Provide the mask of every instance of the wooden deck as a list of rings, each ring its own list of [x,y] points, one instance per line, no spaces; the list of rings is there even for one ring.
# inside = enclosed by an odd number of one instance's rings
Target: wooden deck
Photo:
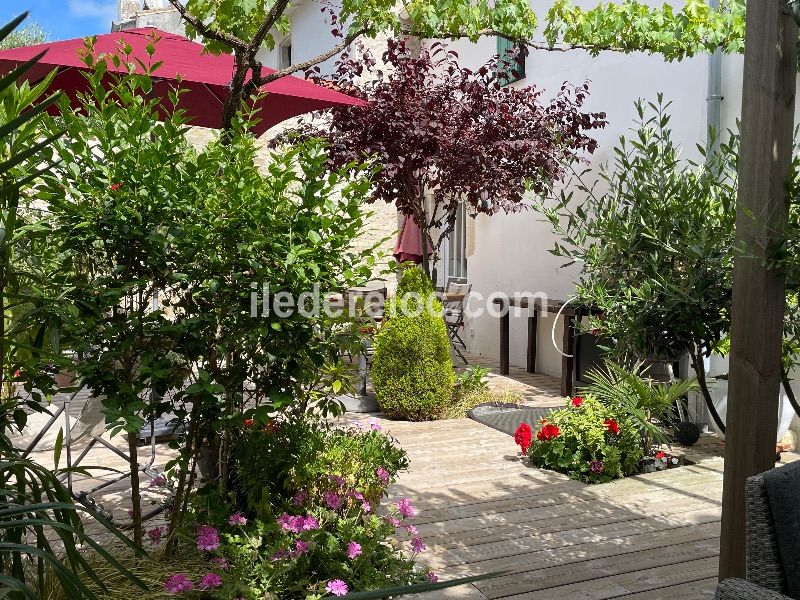
[[[410,454],[410,469],[391,490],[391,497],[408,496],[419,510],[415,521],[429,548],[423,556],[442,578],[505,571],[504,575],[482,582],[423,596],[445,598],[537,600],[566,599],[596,600],[614,598],[658,600],[711,598],[716,584],[724,444],[712,435],[704,435],[698,444],[682,452],[696,464],[667,471],[637,476],[606,484],[587,486],[559,474],[530,467],[519,460],[513,438],[468,419],[428,423],[380,422]],[[527,404],[551,406],[564,403],[558,395],[558,380],[512,368],[509,378],[493,377],[492,385],[523,385]],[[497,369],[497,362],[469,356],[470,362]],[[797,454],[784,454],[784,461],[797,459]]]

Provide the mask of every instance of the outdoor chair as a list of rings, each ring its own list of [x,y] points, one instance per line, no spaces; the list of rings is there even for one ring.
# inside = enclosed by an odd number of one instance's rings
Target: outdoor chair
[[[459,357],[467,364],[469,364],[461,350],[466,350],[467,346],[461,337],[461,333],[464,327],[464,321],[466,306],[472,285],[467,283],[466,279],[451,277],[448,281],[447,286],[442,297],[444,312],[444,317],[452,347]]]
[[[129,463],[130,456],[102,437],[105,430],[105,417],[102,404],[102,397],[92,395],[89,389],[82,386],[70,395],[57,394],[53,401],[62,403],[60,407],[54,412],[22,453],[24,458],[34,451],[52,450],[55,446],[52,442],[42,445],[41,441],[61,416],[64,415],[64,450],[66,461],[66,472],[60,475],[59,479],[66,484],[71,495],[88,508],[110,517],[91,497],[99,491],[129,477],[129,473],[126,471],[85,490],[76,491],[73,486],[73,469],[79,467],[92,449],[99,444]],[[158,474],[152,469],[156,456],[155,422],[151,420],[145,428],[149,428],[150,455],[147,464],[139,464],[139,470],[152,478]],[[70,412],[71,406],[77,402],[83,403],[77,419],[73,419]],[[73,459],[77,444],[88,442],[77,457]]]
[[[787,600],[800,597],[800,530],[797,518],[800,514],[795,498],[800,497],[800,463],[792,463],[749,478],[746,485],[746,580],[731,578],[721,582],[716,591],[715,600]]]

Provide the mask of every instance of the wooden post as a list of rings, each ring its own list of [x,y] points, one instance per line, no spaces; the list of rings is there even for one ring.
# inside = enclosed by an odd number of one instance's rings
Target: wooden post
[[[533,311],[528,317],[528,335],[527,358],[527,362],[526,369],[528,373],[536,373],[537,338],[538,334],[538,310],[534,307],[528,309]]]
[[[781,382],[781,340],[785,297],[783,272],[767,268],[765,259],[780,243],[788,212],[786,187],[791,161],[797,54],[797,27],[786,8],[786,0],[748,0],[747,5],[739,175],[736,222],[736,255],[734,267],[730,365],[724,477],[720,563],[719,578],[745,577],[745,481],[747,477],[774,467],[779,390]]]
[[[500,374],[504,375],[508,375],[510,370],[510,312],[511,312],[509,299],[499,300],[501,313],[500,320]]]

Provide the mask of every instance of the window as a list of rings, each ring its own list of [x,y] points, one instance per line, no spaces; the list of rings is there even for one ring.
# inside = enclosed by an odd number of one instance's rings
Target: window
[[[454,277],[467,278],[466,241],[466,221],[467,215],[466,208],[466,204],[462,202],[459,206],[456,212],[456,220],[454,229],[450,234],[447,241],[447,278]]]
[[[501,84],[506,85],[524,79],[526,76],[525,68],[527,49],[523,44],[514,42],[502,36],[497,36],[497,52],[499,56],[498,68]]]
[[[279,48],[279,60],[278,69],[284,69],[290,67],[292,64],[292,53],[291,38],[287,37],[281,44]]]

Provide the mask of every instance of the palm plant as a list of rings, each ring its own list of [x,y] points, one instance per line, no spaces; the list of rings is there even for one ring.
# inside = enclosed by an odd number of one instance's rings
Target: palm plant
[[[57,441],[54,472],[21,455],[13,447],[9,431],[24,429],[29,410],[45,410],[42,395],[54,388],[50,367],[58,348],[52,319],[54,284],[29,267],[36,262],[46,262],[50,257],[43,255],[31,262],[38,248],[44,248],[42,226],[34,222],[25,206],[27,189],[50,167],[46,153],[48,146],[64,132],[57,131],[45,137],[41,133],[41,121],[46,111],[59,98],[57,93],[45,98],[53,73],[32,86],[22,78],[38,61],[40,54],[0,78],[0,307],[2,311],[0,322],[0,464],[0,598],[38,598],[31,580],[41,585],[47,570],[52,570],[69,597],[79,599],[96,597],[81,577],[91,579],[102,590],[103,584],[82,555],[79,545],[87,545],[137,584],[143,585],[86,533],[78,511],[85,509],[75,505],[68,491],[60,482],[58,466],[62,438]],[[0,29],[0,44],[27,17],[24,13]],[[105,520],[97,519],[107,530],[139,553],[144,554]]]
[[[624,410],[639,428],[643,452],[647,454],[654,444],[668,444],[669,440],[662,427],[666,423],[671,422],[674,417],[674,408],[688,392],[699,389],[696,379],[687,379],[668,384],[654,380],[646,376],[647,368],[641,362],[628,369],[610,360],[605,360],[603,367],[590,370],[586,375],[589,384],[585,391],[593,395],[605,404],[609,404]]]

